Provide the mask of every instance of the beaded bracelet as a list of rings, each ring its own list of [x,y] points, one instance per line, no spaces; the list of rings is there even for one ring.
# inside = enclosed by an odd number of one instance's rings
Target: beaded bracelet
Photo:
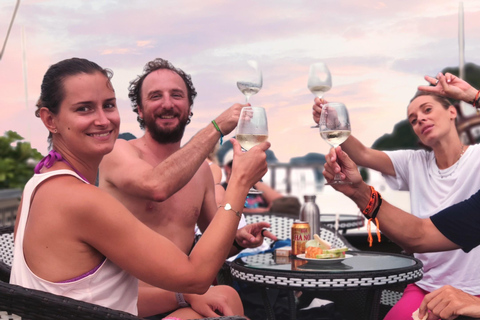
[[[211,121],[215,128],[220,134],[220,145],[223,145],[223,139],[224,135],[221,131],[218,125],[215,120],[213,120]]]

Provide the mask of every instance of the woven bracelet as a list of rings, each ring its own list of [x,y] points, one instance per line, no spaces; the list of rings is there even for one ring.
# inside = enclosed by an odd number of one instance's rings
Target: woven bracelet
[[[223,145],[223,139],[224,135],[221,131],[218,125],[215,120],[213,120],[211,121],[215,128],[220,134],[220,145]]]
[[[368,219],[370,214],[374,210],[377,199],[377,196],[378,194],[372,186],[370,186],[371,192],[370,198],[368,203],[364,210],[362,210],[362,214],[364,214]]]

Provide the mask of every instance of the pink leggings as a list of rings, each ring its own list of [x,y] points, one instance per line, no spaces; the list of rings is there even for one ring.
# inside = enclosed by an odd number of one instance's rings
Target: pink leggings
[[[429,292],[422,289],[413,283],[408,285],[404,291],[402,296],[400,300],[396,303],[388,313],[384,319],[385,320],[412,320],[412,313],[418,309],[425,295],[429,293]]]
[[[428,292],[420,288],[414,284],[409,284],[404,291],[402,296],[400,300],[396,303],[388,313],[384,319],[385,320],[412,320],[412,313],[418,309],[424,297]]]

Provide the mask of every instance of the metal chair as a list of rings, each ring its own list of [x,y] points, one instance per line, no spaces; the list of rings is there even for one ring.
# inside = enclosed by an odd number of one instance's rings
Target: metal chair
[[[60,296],[45,292],[26,288],[4,282],[0,282],[0,311],[5,311],[19,316],[24,320],[29,320],[72,319],[141,319],[131,314],[124,312],[107,308],[62,296]]]
[[[0,281],[9,282],[11,267],[13,260],[14,237],[13,236],[14,230],[14,226],[9,226],[5,227],[0,227]]]
[[[62,296],[9,284],[9,281],[13,259],[14,237],[13,238],[14,226],[0,227],[0,311],[6,311],[20,316],[24,319],[40,320],[45,319],[142,319],[138,317],[125,312],[111,309]],[[226,317],[205,318],[213,320],[246,320],[246,318],[239,316],[224,316]]]

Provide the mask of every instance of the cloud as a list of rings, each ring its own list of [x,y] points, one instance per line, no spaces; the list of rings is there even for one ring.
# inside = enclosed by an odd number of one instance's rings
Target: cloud
[[[165,58],[192,75],[199,94],[194,105],[194,121],[188,126],[185,141],[233,103],[243,102],[244,98],[235,85],[237,78],[236,64],[250,58],[258,60],[263,70],[264,88],[251,99],[253,105],[265,106],[268,114],[272,147],[282,162],[291,157],[329,149],[315,130],[310,128],[313,97],[306,87],[308,68],[314,61],[326,61],[332,73],[334,86],[325,98],[345,102],[350,110],[354,135],[367,144],[393,129],[393,125],[404,118],[406,105],[426,74],[434,74],[445,67],[458,64],[458,3],[447,0],[428,1],[408,0],[401,1],[305,0],[229,1],[221,0],[190,1],[186,0],[140,1],[96,0],[22,0],[4,58],[0,62],[0,130],[17,130],[27,135],[30,129],[32,142],[46,150],[46,134],[42,124],[33,114],[43,75],[49,66],[59,60],[75,56],[88,58],[115,71],[113,81],[122,118],[122,129],[141,136],[135,115],[131,110],[127,90],[129,82],[141,73],[145,63],[157,57]],[[475,0],[463,1],[465,12],[465,53],[467,61],[474,61],[480,48],[480,3]],[[5,0],[0,3],[0,41],[5,33],[15,1]],[[23,57],[26,53],[27,86],[25,90]],[[26,37],[26,50],[22,51],[22,27]]]

